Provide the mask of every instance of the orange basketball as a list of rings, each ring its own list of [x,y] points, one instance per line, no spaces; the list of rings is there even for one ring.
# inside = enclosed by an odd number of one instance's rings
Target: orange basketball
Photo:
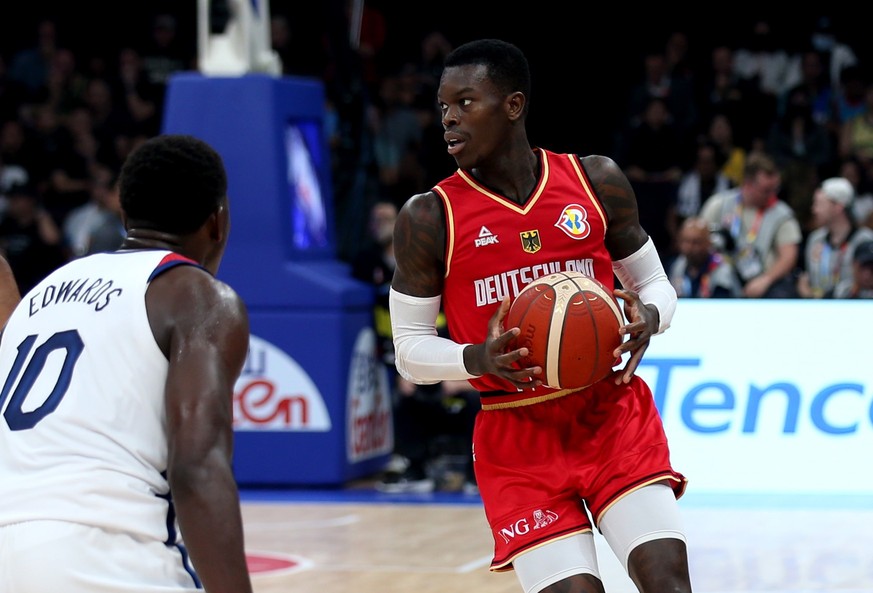
[[[530,355],[518,362],[521,367],[541,366],[543,371],[541,378],[546,385],[557,388],[577,388],[590,385],[608,376],[616,362],[613,352],[623,341],[618,331],[625,319],[616,299],[601,282],[574,271],[566,271],[552,274],[538,279],[526,286],[512,303],[504,324],[505,328],[519,327],[521,332],[512,345],[512,349],[527,347]]]

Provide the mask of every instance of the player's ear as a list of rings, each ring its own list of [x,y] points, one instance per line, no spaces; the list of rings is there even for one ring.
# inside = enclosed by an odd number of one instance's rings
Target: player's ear
[[[523,114],[526,103],[526,98],[522,92],[517,91],[510,94],[507,98],[505,103],[508,117],[513,121],[521,118]]]
[[[209,218],[207,222],[210,239],[217,243],[223,243],[226,239],[229,228],[229,213],[226,200],[219,207]]]

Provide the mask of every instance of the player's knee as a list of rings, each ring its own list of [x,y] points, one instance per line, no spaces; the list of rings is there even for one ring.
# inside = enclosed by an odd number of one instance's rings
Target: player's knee
[[[686,542],[682,539],[674,537],[664,537],[649,540],[633,548],[629,554],[627,567],[629,575],[641,593],[691,593],[690,578],[688,568]]]
[[[660,482],[636,490],[619,499],[604,514],[599,523],[599,527],[614,553],[628,572],[630,572],[629,559],[633,551],[650,542],[679,541],[685,550],[685,538],[682,527],[682,523],[674,493],[670,487]]]
[[[514,559],[513,566],[517,577],[525,593],[555,593],[565,591],[572,591],[582,593],[604,593],[597,565],[596,551],[592,534],[588,532],[554,540],[534,549],[523,553]]]

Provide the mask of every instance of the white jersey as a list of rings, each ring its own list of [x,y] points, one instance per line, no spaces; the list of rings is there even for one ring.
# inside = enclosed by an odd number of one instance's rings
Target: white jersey
[[[0,342],[0,526],[32,520],[60,520],[90,525],[169,543],[177,541],[177,530],[166,475],[168,459],[164,391],[169,362],[155,341],[146,313],[145,294],[151,278],[171,266],[195,262],[161,249],[96,254],[72,261],[54,272],[26,294],[10,318]]]

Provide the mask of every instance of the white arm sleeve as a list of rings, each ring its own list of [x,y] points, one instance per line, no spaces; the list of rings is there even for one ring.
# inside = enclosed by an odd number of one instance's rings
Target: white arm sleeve
[[[658,334],[663,333],[670,325],[677,303],[677,293],[669,281],[652,240],[651,238],[637,251],[625,258],[613,263],[613,269],[623,287],[638,293],[643,304],[653,304],[659,311],[660,322]]]
[[[392,287],[389,291],[389,307],[395,353],[395,364],[400,376],[416,384],[433,384],[445,380],[466,380],[477,376],[467,372],[463,357],[463,350],[470,344],[460,344],[437,335],[435,323],[439,313],[441,296],[424,298],[407,295],[396,291]]]

